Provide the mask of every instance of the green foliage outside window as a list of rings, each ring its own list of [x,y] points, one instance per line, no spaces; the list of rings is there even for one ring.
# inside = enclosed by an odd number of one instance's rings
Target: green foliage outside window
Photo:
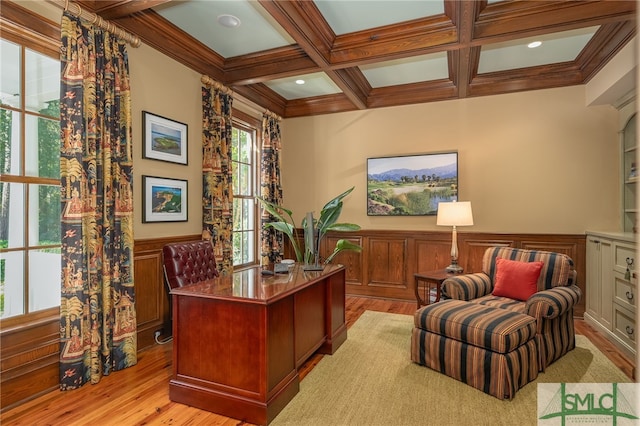
[[[11,151],[10,147],[12,122],[11,117],[11,111],[4,109],[0,109],[0,151],[3,155],[0,155],[0,175],[7,174],[10,169],[10,159]],[[4,193],[6,187],[8,192],[8,184],[0,184],[0,247],[6,248],[8,236],[8,221],[6,215],[8,214],[9,200],[8,193]],[[2,276],[2,282],[4,282],[4,273]]]
[[[40,119],[38,123],[39,176],[60,177],[60,124],[58,120],[50,120]],[[44,241],[55,241],[55,244],[60,244],[61,239],[60,230],[60,190],[59,186],[40,185],[39,190],[39,243],[44,245]],[[55,100],[47,103],[47,108],[39,112],[45,116],[59,117],[60,101]]]

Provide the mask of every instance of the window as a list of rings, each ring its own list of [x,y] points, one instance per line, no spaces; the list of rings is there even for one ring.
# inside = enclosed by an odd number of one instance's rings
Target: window
[[[233,124],[232,145],[233,198],[233,261],[234,267],[245,266],[256,264],[258,257],[257,250],[258,246],[257,239],[259,235],[257,231],[257,207],[255,198],[256,194],[258,170],[257,165],[257,129],[249,124],[235,120]],[[234,111],[234,117],[240,113]]]
[[[0,38],[0,55],[2,59],[0,74],[0,296],[0,318],[13,317],[60,306],[60,193],[59,144],[60,136],[59,113],[59,87],[60,66],[59,61],[16,42]]]

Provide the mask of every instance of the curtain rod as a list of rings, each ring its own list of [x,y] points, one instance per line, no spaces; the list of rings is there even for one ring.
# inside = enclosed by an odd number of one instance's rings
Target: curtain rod
[[[232,90],[226,86],[216,81],[210,77],[206,75],[202,75],[201,78],[201,82],[206,85],[210,86],[214,88],[228,93],[233,94]]]
[[[269,116],[281,121],[282,117],[271,111],[267,109],[265,110],[261,107],[248,99],[239,94],[235,93],[229,88],[218,82],[206,75],[201,75],[201,81],[203,84],[211,86],[224,92],[232,93],[233,97],[242,103],[247,107],[251,108],[256,113]]]
[[[263,114],[269,117],[271,117],[279,121],[283,120],[282,119],[282,117],[277,114],[273,112],[268,109],[266,109]]]
[[[126,31],[110,21],[104,19],[98,15],[87,10],[83,10],[79,4],[71,2],[68,0],[47,0],[48,2],[53,4],[64,10],[68,11],[76,16],[86,20],[103,29],[114,34],[128,43],[133,47],[139,47],[141,43],[140,39],[136,36]],[[75,12],[72,8],[76,8]]]

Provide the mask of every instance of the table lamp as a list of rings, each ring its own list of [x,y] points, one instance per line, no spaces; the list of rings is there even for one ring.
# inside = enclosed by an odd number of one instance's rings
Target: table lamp
[[[473,225],[473,220],[471,204],[468,200],[459,202],[454,201],[452,202],[441,202],[438,204],[437,219],[437,226],[453,226],[451,254],[451,263],[446,269],[447,272],[456,273],[461,273],[464,269],[458,265],[457,226],[469,226]]]

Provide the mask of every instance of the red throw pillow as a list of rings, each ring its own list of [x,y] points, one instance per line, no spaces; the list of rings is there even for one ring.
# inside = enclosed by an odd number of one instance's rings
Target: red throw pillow
[[[496,267],[495,284],[492,293],[495,296],[507,297],[518,300],[525,301],[532,295],[537,292],[537,282],[544,263],[542,261],[528,262],[523,262],[500,258],[496,258]]]

